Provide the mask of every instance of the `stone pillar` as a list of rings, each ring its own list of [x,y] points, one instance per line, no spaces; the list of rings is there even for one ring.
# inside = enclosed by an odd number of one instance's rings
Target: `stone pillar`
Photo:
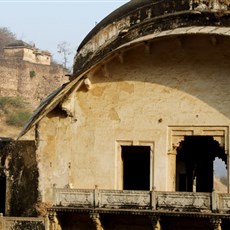
[[[152,229],[155,230],[161,230],[160,219],[159,217],[153,216],[149,216],[152,226]]]
[[[221,219],[219,218],[212,218],[210,221],[213,228],[213,230],[222,230],[221,225]]]
[[[168,164],[169,170],[169,175],[170,175],[168,184],[169,188],[168,186],[168,191],[175,191],[176,189],[176,159],[177,153],[176,149],[171,150],[173,151],[168,152],[169,166]]]
[[[90,213],[90,218],[93,222],[96,228],[96,230],[103,230],[102,223],[101,225],[100,217],[99,213]]]
[[[57,214],[55,211],[51,211],[48,213],[49,223],[49,230],[59,230],[61,229],[58,223]]]

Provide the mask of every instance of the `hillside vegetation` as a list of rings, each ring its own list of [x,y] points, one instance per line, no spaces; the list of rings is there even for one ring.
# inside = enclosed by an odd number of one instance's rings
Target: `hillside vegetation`
[[[0,112],[3,116],[5,119],[6,124],[10,125],[11,126],[22,127],[27,122],[29,118],[32,114],[26,101],[19,97],[0,97]]]
[[[22,128],[28,121],[32,114],[32,110],[31,107],[23,98],[19,97],[0,97],[0,137],[8,137],[13,138],[17,137]],[[31,135],[28,135],[29,140],[31,137]]]

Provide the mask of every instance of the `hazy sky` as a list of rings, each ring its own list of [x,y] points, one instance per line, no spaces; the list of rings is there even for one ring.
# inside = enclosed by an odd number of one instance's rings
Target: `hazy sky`
[[[0,1],[1,17],[0,24],[1,27],[8,27],[11,31],[15,33],[18,39],[23,40],[30,43],[31,42],[35,43],[36,47],[41,49],[50,51],[53,56],[53,59],[60,62],[63,60],[57,51],[57,45],[63,41],[65,41],[70,45],[70,49],[73,51],[71,56],[69,57],[70,61],[67,66],[72,66],[73,57],[79,44],[91,29],[106,16],[114,10],[129,1],[127,0],[106,0],[90,1],[86,0],[80,1],[75,0],[69,1],[54,1],[44,0],[38,1],[34,0],[28,1],[10,0],[4,1]]]

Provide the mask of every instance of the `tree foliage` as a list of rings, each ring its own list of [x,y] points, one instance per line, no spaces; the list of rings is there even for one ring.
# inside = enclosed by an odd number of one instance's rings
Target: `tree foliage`
[[[17,36],[6,27],[0,27],[0,57],[4,56],[3,55],[4,47],[10,43],[11,43],[17,40],[16,37]]]

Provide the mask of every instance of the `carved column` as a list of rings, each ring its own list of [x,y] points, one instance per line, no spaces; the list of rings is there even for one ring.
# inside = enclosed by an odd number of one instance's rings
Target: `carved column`
[[[4,218],[2,213],[0,213],[0,229],[3,229],[3,218]]]
[[[153,216],[149,216],[149,218],[151,222],[153,228],[151,229],[156,230],[161,230],[160,219],[159,217]]]
[[[59,230],[60,228],[59,226],[56,212],[52,211],[51,210],[48,214],[49,222],[49,230]]]
[[[210,220],[211,224],[213,228],[213,230],[222,230],[221,225],[221,219],[219,218],[214,218]]]
[[[100,217],[99,213],[90,213],[90,217],[94,224],[96,228],[96,230],[103,230],[102,223],[101,225]]]
[[[170,177],[168,184],[168,187],[169,191],[175,191],[176,187],[176,158],[177,154],[176,147],[174,147],[174,149],[168,152],[169,166],[168,164],[169,169],[169,173]]]

